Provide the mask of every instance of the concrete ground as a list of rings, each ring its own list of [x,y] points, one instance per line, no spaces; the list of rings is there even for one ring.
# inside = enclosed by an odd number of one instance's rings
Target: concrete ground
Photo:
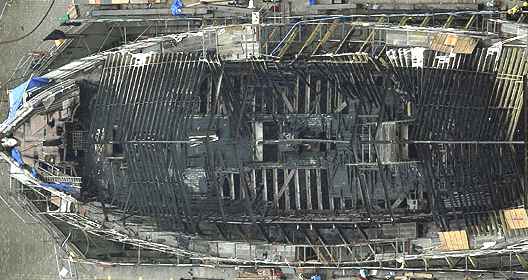
[[[0,279],[57,279],[58,272],[56,256],[55,252],[54,241],[42,225],[25,211],[17,202],[15,198],[9,190],[9,179],[8,175],[9,167],[4,161],[0,165],[0,200],[0,233]]]
[[[8,191],[9,182],[8,177],[9,167],[1,161],[0,169],[0,279],[58,279],[58,270],[54,241],[44,227],[25,212]],[[21,57],[37,48],[45,36],[59,24],[58,18],[63,15],[70,0],[56,0],[50,13],[39,28],[28,37],[15,43],[0,45],[0,100],[6,100],[5,83]],[[0,42],[17,38],[31,31],[37,24],[43,16],[52,0],[0,0]],[[3,101],[0,105],[0,119],[4,116],[8,105]]]
[[[10,44],[0,44],[0,90],[5,91],[5,83],[21,58],[30,52],[37,49],[45,36],[59,25],[59,18],[65,14],[68,6],[72,0],[56,0],[49,14],[40,26],[31,35],[24,39]],[[0,18],[0,41],[12,40],[28,33],[35,27],[44,15],[53,0],[0,0],[0,15],[5,6],[5,10]]]
[[[3,162],[0,166],[0,225],[3,225],[0,229],[0,279],[58,279],[57,263],[54,252],[53,240],[46,230],[16,204],[6,188],[9,184],[8,176],[9,166]],[[0,0],[0,41],[10,40],[22,36],[34,28],[50,4],[49,0]],[[44,36],[58,24],[57,17],[62,14],[69,1],[65,0],[57,0],[50,14],[39,28],[29,37],[14,43],[0,45],[0,91],[2,95],[1,100],[5,100],[5,83],[16,66],[20,58],[35,48],[41,41]],[[2,113],[6,111],[6,103],[2,103],[0,109]]]

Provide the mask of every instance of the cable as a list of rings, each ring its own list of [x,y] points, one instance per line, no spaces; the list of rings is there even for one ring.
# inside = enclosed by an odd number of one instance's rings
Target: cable
[[[52,0],[52,1],[48,9],[45,14],[40,21],[31,31],[24,35],[18,38],[10,40],[4,41],[0,41],[0,45],[13,43],[24,39],[26,38],[36,31],[42,24],[49,14],[56,0]]]

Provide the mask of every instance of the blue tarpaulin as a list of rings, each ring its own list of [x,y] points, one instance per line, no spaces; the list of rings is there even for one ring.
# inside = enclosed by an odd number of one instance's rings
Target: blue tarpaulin
[[[173,16],[176,16],[181,15],[182,11],[183,4],[181,0],[174,0],[171,6],[171,12]]]
[[[19,167],[22,167],[24,163],[22,157],[22,156],[20,152],[17,148],[12,148],[11,151],[11,156],[17,163]]]
[[[9,124],[15,118],[17,110],[22,106],[23,100],[24,95],[26,91],[46,85],[49,83],[49,79],[42,77],[32,77],[32,78],[10,91],[11,92],[9,96],[9,112],[7,120],[2,124]]]
[[[69,183],[41,183],[41,186],[55,189],[66,193],[73,194],[77,192],[77,190]]]
[[[38,174],[35,168],[31,168],[31,173],[32,177],[37,178],[38,178]]]

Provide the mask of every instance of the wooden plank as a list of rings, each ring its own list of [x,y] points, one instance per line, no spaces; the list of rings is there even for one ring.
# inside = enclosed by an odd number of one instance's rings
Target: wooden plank
[[[259,121],[255,121],[253,124],[254,130],[254,135],[255,155],[254,160],[257,161],[263,161],[263,159],[264,147],[262,141],[264,140],[263,135],[263,122]]]
[[[239,183],[240,195],[241,199],[244,199],[246,196],[246,190],[247,184],[244,188],[244,183],[243,176],[245,176],[245,174],[241,173],[240,174],[238,179]],[[241,171],[242,173],[242,170]]]
[[[286,54],[287,54],[290,47],[295,40],[299,32],[299,27],[296,27],[290,34],[284,44],[280,50],[278,56],[280,61]]]
[[[279,193],[278,194],[278,198],[281,198],[285,191],[287,190],[289,182],[290,182],[293,177],[295,173],[295,169],[293,169],[289,172],[288,173],[288,169],[284,169],[284,181]],[[288,174],[287,176],[285,175]]]
[[[321,210],[323,210],[323,203],[322,194],[321,175],[321,171],[320,169],[316,169],[316,175],[317,191],[318,209]]]
[[[515,209],[505,209],[503,210],[507,229],[511,230],[516,229],[521,229],[528,228],[528,216],[525,209],[523,208],[517,208]]]
[[[456,231],[438,232],[441,244],[440,249],[444,251],[450,251],[469,250],[469,243],[466,231],[462,230]]]
[[[255,196],[256,198],[256,171],[254,168],[251,172],[251,190],[254,198]]]
[[[62,201],[61,197],[57,196],[51,196],[50,198],[50,202],[54,205],[60,208],[61,206],[61,199]]]
[[[274,194],[273,199],[275,208],[279,208],[279,199],[278,192],[279,194],[278,187],[278,172],[276,168],[274,168],[273,171],[273,183],[272,181],[273,186],[273,190]]]
[[[431,49],[442,52],[447,53],[454,52],[452,53],[472,54],[474,50],[478,44],[479,40],[468,36],[463,36],[451,34],[441,33],[433,35],[431,42]]]
[[[285,210],[289,210],[290,208],[290,201],[289,182],[291,181],[291,177],[293,176],[288,175],[288,178],[285,179],[283,187],[284,191],[284,198],[285,202],[284,205]],[[294,170],[290,170],[292,171],[289,173],[288,169],[284,169],[283,173],[283,177],[286,177],[286,174],[288,174],[294,173]],[[281,197],[280,194],[279,197]]]
[[[285,91],[281,91],[281,96],[283,100],[285,105],[286,105],[287,109],[289,112],[290,113],[295,113],[294,107],[292,105],[289,100]]]
[[[230,174],[229,175],[229,180],[228,178],[230,190],[230,195],[232,200],[235,200],[235,189],[234,178],[234,174],[232,173]]]
[[[262,199],[263,201],[267,201],[268,200],[267,185],[267,171],[266,169],[262,169],[262,178],[263,186],[262,195]]]
[[[305,90],[305,104],[304,113],[310,113],[310,101],[311,85],[310,87],[311,80],[311,76],[312,75],[308,74],[306,87]]]
[[[299,210],[301,209],[300,190],[299,177],[299,170],[297,169],[295,169],[294,181],[295,187],[295,193],[296,209]]]
[[[311,170],[309,169],[305,169],[305,185],[307,197],[306,196],[307,204],[307,210],[312,210],[312,206],[311,191]]]
[[[294,98],[295,98],[294,103],[294,107],[295,113],[298,113],[299,111],[299,93],[300,79],[298,74],[297,74],[295,79]]]
[[[297,54],[297,57],[301,55],[305,51],[308,46],[312,45],[316,38],[318,33],[319,33],[321,28],[323,24],[317,24],[316,26],[310,34],[307,39],[302,46]]]
[[[340,52],[348,41],[349,41],[356,29],[354,26],[351,26],[351,27],[345,36],[339,43],[334,53],[336,54]]]
[[[313,51],[311,55],[314,55],[318,53],[321,49],[328,41],[335,32],[335,31],[339,25],[339,24],[341,20],[337,19],[332,22],[332,23],[328,28],[325,34],[321,40],[319,41],[317,45]]]
[[[327,80],[326,87],[326,100],[327,98],[326,105],[326,112],[324,113],[332,113],[332,92],[331,81]]]

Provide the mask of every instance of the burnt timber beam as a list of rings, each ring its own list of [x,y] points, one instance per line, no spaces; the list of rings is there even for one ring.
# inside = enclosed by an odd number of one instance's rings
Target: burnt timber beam
[[[287,54],[290,47],[292,45],[296,38],[299,32],[300,27],[296,27],[289,35],[284,43],[284,45],[279,49],[278,58],[279,61],[283,60],[284,56]]]
[[[346,247],[351,256],[353,256],[357,259],[354,253],[350,247],[351,246],[348,246],[350,243],[347,238],[346,238],[342,232],[341,228],[339,226],[335,226],[335,229],[338,236],[342,242]]]
[[[386,175],[386,166],[382,163],[379,152],[380,150],[378,145],[374,145],[374,154],[375,160],[377,164],[379,174],[383,189],[385,201],[385,208],[388,209],[390,216],[392,221],[394,221],[394,214],[391,205],[389,205],[390,201],[388,186]],[[382,128],[383,121],[385,117],[386,113],[386,95],[381,102],[381,112],[380,112],[377,120],[373,139],[377,139],[378,133]]]
[[[277,168],[273,168],[275,169],[272,169],[272,173],[273,195],[273,199],[274,207],[277,209],[279,209],[279,199],[278,192],[279,194],[278,181],[278,172]]]
[[[257,228],[261,233],[264,237],[267,242],[271,243],[272,241],[269,235],[266,231],[266,229],[263,225],[262,223],[256,223]]]
[[[364,52],[369,43],[370,43],[373,41],[377,31],[376,29],[372,29],[362,45],[359,50],[359,52]],[[386,20],[382,17],[381,16],[377,22],[378,23],[382,23]]]
[[[469,30],[474,23],[475,23],[477,16],[478,15],[472,15],[468,20],[463,29],[465,30]]]
[[[284,210],[289,211],[290,209],[290,194],[289,181],[286,185],[286,187],[284,193]],[[287,168],[284,168],[283,171],[284,177],[286,177],[286,175],[289,172]],[[291,178],[288,180],[291,181]],[[280,197],[282,197],[281,195]]]
[[[221,224],[219,223],[212,223],[216,226],[215,227],[220,234],[224,240],[229,240],[228,236],[227,235],[223,229],[221,228]]]
[[[397,25],[402,26],[403,26],[407,25],[409,21],[413,19],[413,17],[409,16],[403,16],[400,20],[399,24]]]
[[[223,204],[224,204],[223,185],[219,184],[218,180],[213,174],[215,173],[212,167],[212,163],[211,154],[214,160],[214,155],[209,144],[209,141],[206,141],[205,145],[206,151],[206,160],[207,170],[211,176],[207,176],[209,183],[216,188],[217,194],[218,209],[220,210],[221,217],[225,217],[225,212]],[[213,75],[212,76],[209,84],[212,92],[214,90],[215,99],[214,104],[207,104],[213,108],[218,108],[220,103],[219,95],[222,87],[222,83],[224,76],[224,71],[223,67],[219,67],[216,63],[208,63],[208,66]],[[206,136],[206,139],[209,139],[209,133],[211,129],[214,119],[214,113],[209,118]],[[216,87],[213,86],[213,80],[217,77]],[[222,182],[226,181],[223,176]]]
[[[470,257],[472,256],[467,256],[466,258],[468,263],[472,265],[471,266],[475,269],[477,269],[478,265],[478,263],[476,259],[477,258]],[[527,269],[528,271],[528,268],[524,268]]]
[[[315,227],[312,225],[311,224],[312,231],[315,235],[320,245],[322,245],[325,251],[331,260],[331,261],[335,263],[336,261],[336,260],[332,253],[328,248],[317,227]]]
[[[241,236],[246,242],[251,243],[251,239],[247,236],[247,234],[243,228],[241,224],[237,224],[236,227],[239,232]]]
[[[334,33],[338,26],[339,22],[339,20],[334,20],[330,25],[327,30],[323,37],[318,43],[314,49],[311,55],[312,56],[317,54],[321,49],[328,41]]]
[[[425,27],[428,26],[430,21],[431,21],[431,17],[429,16],[425,16],[419,26],[421,27]]]
[[[345,45],[350,39],[353,35],[356,30],[355,26],[352,25],[349,30],[345,36],[339,43],[335,51],[334,50],[334,54],[336,54],[340,53]]]
[[[322,186],[322,182],[321,178],[322,174],[321,173],[321,169],[316,169],[316,186],[317,194],[318,208],[319,210],[323,210],[323,201]]]
[[[368,192],[366,188],[367,186],[366,177],[364,173],[360,173],[358,179],[358,185],[360,189],[361,197],[369,218],[367,219],[371,220],[372,219],[371,206],[370,198]],[[364,238],[368,239],[368,236]]]
[[[299,181],[299,169],[294,169],[295,173],[294,179],[295,195],[295,209],[297,210],[301,210],[301,193]]]
[[[362,227],[357,226],[356,229],[357,227],[357,229],[361,234],[366,241],[369,241],[370,240],[369,237],[365,231]]]
[[[268,201],[267,180],[267,170],[268,169],[264,168],[262,170],[262,185],[263,183],[262,192],[262,200],[266,202]]]
[[[306,198],[307,206],[307,210],[312,210],[312,204],[311,185],[311,171],[310,169],[306,169],[305,172],[306,191]],[[527,157],[527,162],[528,160],[528,155]]]
[[[320,34],[320,30],[324,24],[320,23],[318,24],[317,24],[308,37],[296,55],[296,58],[294,59],[298,59],[309,46],[312,45],[318,35],[319,32]]]
[[[303,228],[301,232],[302,232],[308,245],[313,249],[315,254],[316,254],[319,261],[326,264],[328,263],[328,261],[320,251],[318,245],[317,247],[311,239],[307,231]]]
[[[449,15],[447,19],[446,20],[446,21],[443,26],[443,28],[450,28],[455,19],[455,16],[453,15]]]
[[[279,228],[282,234],[286,240],[289,245],[294,244],[294,243],[290,237],[287,231],[285,230],[283,225],[281,224],[279,224]]]

